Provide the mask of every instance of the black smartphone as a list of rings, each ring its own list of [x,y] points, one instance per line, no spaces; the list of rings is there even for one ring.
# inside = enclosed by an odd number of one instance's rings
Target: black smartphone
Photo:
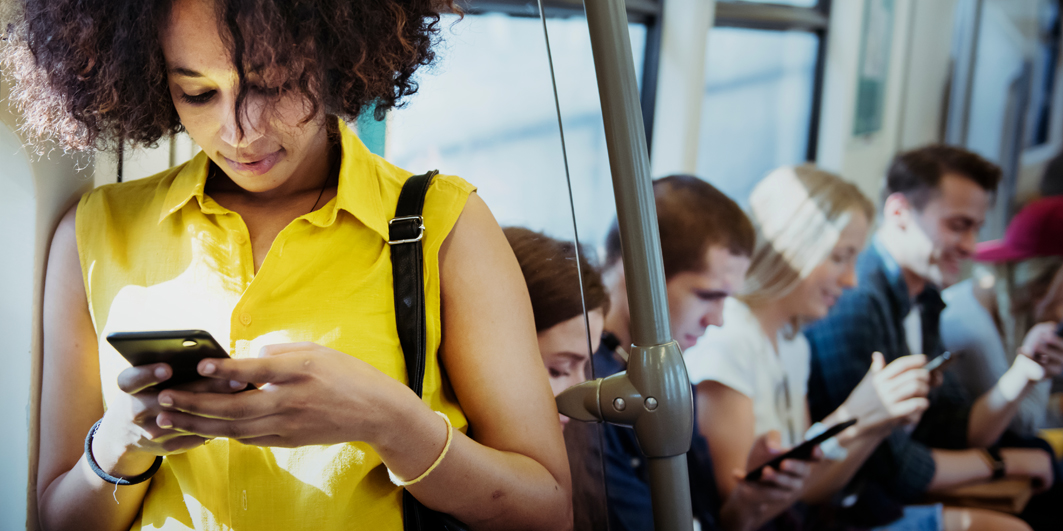
[[[809,460],[814,450],[818,445],[831,438],[857,423],[856,418],[833,426],[822,433],[806,441],[775,458],[749,472],[745,477],[745,481],[758,481],[761,477],[765,468],[768,467],[778,470],[784,460],[792,459],[803,460]]]
[[[939,356],[928,362],[924,367],[926,370],[931,372],[936,370],[942,371],[961,357],[961,352],[954,353],[947,351]]]
[[[228,354],[208,332],[201,330],[177,330],[173,331],[122,332],[109,334],[106,339],[133,367],[158,363],[168,363],[173,371],[171,378],[154,386],[158,389],[164,389],[204,378],[197,372],[197,366],[200,361],[207,358],[229,358]]]
[[[1055,333],[1058,337],[1063,338],[1063,321],[1061,321],[1057,326]]]

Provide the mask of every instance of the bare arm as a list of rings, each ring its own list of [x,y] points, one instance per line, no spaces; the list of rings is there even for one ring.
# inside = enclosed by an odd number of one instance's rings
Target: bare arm
[[[721,497],[727,498],[739,482],[732,472],[736,469],[744,470],[756,436],[755,431],[753,401],[747,396],[718,382],[706,380],[697,384],[696,391],[699,429],[708,442],[717,484]]]
[[[439,469],[410,491],[428,506],[451,513],[480,529],[564,529],[572,526],[570,477],[566,453],[552,393],[538,347],[529,295],[520,268],[499,226],[482,200],[473,194],[441,253],[442,296],[444,332],[440,356],[476,441],[457,433],[450,452]]]
[[[117,488],[101,480],[92,472],[83,456],[83,443],[88,430],[103,414],[96,332],[91,322],[75,237],[75,209],[71,209],[60,222],[52,242],[45,282],[44,309],[44,354],[42,382],[40,452],[37,495],[40,521],[43,529],[128,529],[140,508],[148,483]],[[97,445],[96,460],[105,469],[132,476],[147,470],[153,457],[129,460],[119,463],[118,457]]]
[[[708,440],[717,485],[723,502],[720,513],[722,526],[729,531],[739,531],[757,529],[783,512],[797,500],[811,470],[810,463],[793,460],[784,460],[780,470],[765,469],[760,481],[744,481],[745,472],[752,466],[758,466],[784,452],[778,442],[778,432],[770,432],[758,438],[755,434],[753,403],[750,398],[731,388],[714,381],[703,381],[697,385],[695,396],[697,400],[698,425],[702,435]]]
[[[1055,323],[1040,323],[1027,334],[1021,350],[1008,370],[1000,378],[994,386],[977,400],[972,408],[968,428],[968,444],[973,447],[987,447],[993,445],[1008,427],[1014,417],[1020,410],[1026,397],[1033,391],[1037,383],[1047,377],[1052,378],[1059,374],[1063,363],[1063,340],[1054,335]]]

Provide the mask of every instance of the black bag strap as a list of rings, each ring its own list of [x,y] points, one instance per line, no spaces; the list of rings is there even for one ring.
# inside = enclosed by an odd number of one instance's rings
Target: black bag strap
[[[389,241],[393,274],[395,313],[398,334],[405,359],[409,386],[418,396],[422,396],[426,349],[426,324],[422,241],[425,229],[422,214],[426,194],[433,178],[438,172],[432,171],[425,174],[411,177],[405,183],[400,193],[394,218],[389,221]]]
[[[421,398],[423,391],[427,341],[423,259],[423,238],[425,230],[422,213],[426,194],[434,177],[438,172],[433,170],[425,174],[411,177],[404,184],[399,197],[394,218],[389,221],[389,242],[392,263],[396,325],[405,361],[409,387]],[[432,511],[424,506],[405,489],[403,495],[403,518],[405,531],[461,531],[466,527],[448,515]]]

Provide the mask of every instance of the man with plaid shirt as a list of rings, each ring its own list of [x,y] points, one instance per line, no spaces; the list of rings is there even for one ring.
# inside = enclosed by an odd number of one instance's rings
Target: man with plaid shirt
[[[828,316],[805,330],[813,352],[808,391],[811,419],[818,420],[838,407],[866,374],[874,351],[882,352],[886,362],[914,353],[925,353],[930,359],[944,352],[939,332],[939,317],[944,307],[939,290],[959,280],[962,263],[973,254],[978,235],[1000,177],[1000,169],[977,155],[958,148],[935,145],[900,154],[894,159],[888,172],[882,224],[857,265],[858,287],[845,293]],[[858,495],[856,516],[870,519],[864,524],[881,523],[901,516],[901,506],[918,502],[928,493],[1003,476],[1030,477],[1047,487],[1053,482],[1051,457],[1041,449],[1017,448],[982,450],[997,444],[1027,390],[999,385],[972,403],[957,380],[945,371],[940,386],[930,394],[931,405],[916,426],[896,429],[866,462],[852,484]],[[910,508],[905,515],[906,529],[946,529],[951,519],[969,519],[996,529],[1017,528],[1022,523],[997,512],[934,508],[922,512]],[[1040,365],[1033,362],[1029,378],[1031,382],[1045,377]]]

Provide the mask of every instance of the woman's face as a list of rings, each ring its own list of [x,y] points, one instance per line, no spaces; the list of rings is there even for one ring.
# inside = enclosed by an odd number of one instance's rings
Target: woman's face
[[[807,320],[816,320],[825,317],[841,295],[844,290],[856,286],[855,267],[856,259],[865,243],[869,227],[869,220],[861,213],[853,211],[851,215],[851,222],[841,231],[838,241],[826,259],[798,284],[797,288],[785,296],[779,303],[790,310],[792,316]]]
[[[567,388],[585,381],[585,371],[589,356],[587,349],[588,332],[583,315],[579,315],[538,333],[538,344],[543,361],[548,371],[550,384],[555,397]],[[590,328],[591,349],[597,351],[604,326],[604,315],[601,309],[588,312],[587,318]],[[569,421],[568,417],[560,414],[560,421],[563,427]]]
[[[193,139],[225,174],[240,187],[249,192],[282,191],[301,188],[300,179],[308,183],[319,183],[328,170],[327,152],[328,140],[323,112],[304,123],[309,106],[297,91],[283,91],[286,79],[271,79],[263,72],[252,72],[247,75],[248,89],[239,118],[234,111],[236,97],[239,89],[237,73],[218,32],[214,3],[209,0],[179,0],[174,3],[169,22],[162,28],[161,39],[168,72],[169,89],[182,124]]]

